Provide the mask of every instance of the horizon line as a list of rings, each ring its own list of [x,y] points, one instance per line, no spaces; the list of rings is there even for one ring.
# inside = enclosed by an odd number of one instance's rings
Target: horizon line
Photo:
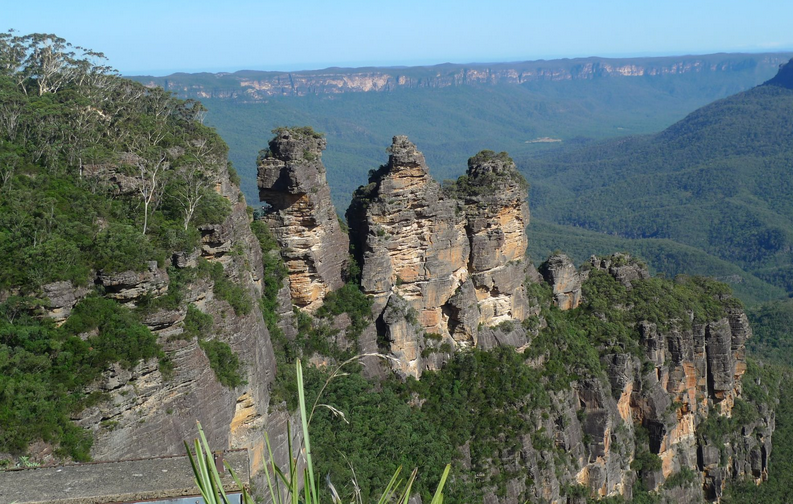
[[[408,62],[398,63],[369,63],[365,61],[334,64],[328,66],[324,63],[308,63],[306,67],[298,69],[289,65],[275,65],[270,69],[256,69],[262,65],[251,65],[247,67],[228,67],[212,69],[184,69],[146,70],[130,72],[118,72],[124,77],[147,77],[160,78],[180,74],[232,74],[242,72],[290,73],[315,72],[326,70],[385,69],[429,68],[447,65],[462,66],[478,66],[561,61],[595,59],[613,60],[642,59],[657,59],[682,57],[703,57],[721,55],[793,54],[793,48],[776,50],[738,51],[722,51],[702,53],[688,52],[677,54],[640,53],[628,55],[606,55],[572,56],[526,59],[510,59],[486,61],[475,61],[458,63],[449,61],[421,63],[416,60],[412,64]]]

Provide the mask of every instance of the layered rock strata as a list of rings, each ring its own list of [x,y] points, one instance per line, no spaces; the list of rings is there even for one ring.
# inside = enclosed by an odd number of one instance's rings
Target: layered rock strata
[[[637,326],[640,348],[638,353],[604,353],[601,361],[608,379],[594,377],[572,381],[571,388],[551,392],[551,405],[527,419],[537,430],[533,435],[523,437],[515,447],[500,454],[500,467],[518,476],[507,481],[500,490],[485,491],[484,502],[507,504],[529,501],[548,502],[580,502],[565,496],[564,487],[582,485],[592,497],[622,496],[629,501],[637,483],[660,493],[660,502],[690,503],[719,500],[727,481],[749,478],[758,483],[767,478],[775,418],[764,404],[737,432],[725,432],[718,438],[703,427],[737,414],[736,409],[742,395],[741,378],[746,369],[745,344],[751,333],[744,311],[725,303],[724,315],[705,322],[697,322],[690,311],[686,320],[669,320],[663,325],[642,321]],[[594,258],[574,274],[584,278],[594,270],[604,271],[628,289],[650,277],[646,267],[622,253],[602,258]],[[688,469],[689,480],[668,485],[667,478]],[[544,444],[538,444],[541,432],[548,436]],[[544,362],[528,361],[528,365],[543,366]],[[643,461],[658,460],[658,467]],[[554,278],[550,275],[546,281],[553,286]]]
[[[392,352],[404,356],[400,361],[404,371],[417,376],[420,372],[421,343],[416,339],[424,332],[449,338],[449,318],[443,308],[468,276],[467,264],[470,248],[465,229],[465,221],[456,200],[446,197],[438,183],[430,176],[424,157],[405,136],[395,136],[389,151],[389,162],[372,174],[369,185],[357,189],[347,213],[351,237],[361,268],[361,284],[363,291],[374,298],[374,312],[379,316],[389,304],[390,322],[388,332]],[[397,321],[393,310],[399,310],[407,325]],[[416,326],[417,331],[406,331],[402,326]]]
[[[184,454],[184,441],[196,436],[196,420],[200,421],[212,449],[246,448],[251,450],[251,473],[258,472],[264,450],[264,441],[260,431],[273,415],[270,411],[269,386],[275,375],[275,360],[267,328],[258,309],[239,314],[224,300],[215,297],[211,278],[197,274],[182,288],[182,299],[177,308],[154,309],[144,312],[144,322],[157,336],[173,366],[172,372],[164,373],[156,359],[143,362],[131,369],[115,364],[87,392],[100,391],[106,399],[76,414],[75,421],[92,433],[94,441],[90,457],[100,461]],[[201,247],[191,254],[176,253],[172,264],[176,269],[195,268],[198,258],[223,265],[224,276],[241,287],[253,303],[262,295],[263,270],[259,243],[251,231],[245,203],[238,188],[229,182],[228,173],[221,172],[216,190],[233,203],[231,214],[222,224],[201,227]],[[181,339],[188,304],[213,317],[213,329],[206,337],[226,343],[241,360],[245,383],[235,388],[226,387],[219,382],[196,338]],[[104,285],[107,295],[132,308],[138,306],[144,297],[156,301],[157,296],[168,291],[172,279],[167,271],[151,263],[145,271],[97,275],[96,283]],[[47,289],[53,307],[66,312],[84,293],[79,287],[68,293],[65,284]],[[287,461],[287,455],[279,448],[278,456]],[[270,428],[271,436],[283,435]]]
[[[279,129],[276,137],[269,142],[269,147],[259,159],[258,180],[260,200],[268,204],[264,218],[278,241],[285,264],[288,269],[292,300],[297,307],[312,312],[320,306],[326,294],[342,286],[344,282],[342,276],[348,255],[349,242],[346,234],[341,230],[336,212],[331,200],[321,156],[326,146],[325,138],[307,129]]]
[[[475,289],[480,313],[479,323],[489,326],[511,320],[522,320],[527,316],[528,304],[525,292],[526,266],[525,255],[528,245],[526,229],[529,223],[528,185],[518,171],[513,161],[504,153],[496,154],[491,151],[483,151],[469,160],[466,177],[457,182],[459,197],[465,205],[466,227],[471,249],[468,265],[469,272]]]
[[[528,223],[527,186],[506,154],[499,155],[486,151],[471,159],[467,175],[451,188],[443,189],[430,175],[423,156],[405,136],[395,136],[390,149],[389,162],[371,173],[369,184],[358,189],[347,212],[351,238],[361,269],[362,290],[374,298],[374,314],[380,321],[392,354],[398,357],[398,371],[418,377],[423,369],[435,369],[454,348],[477,346],[481,330],[505,322],[524,319],[529,311],[525,291],[526,264],[523,258],[527,245],[525,228]],[[521,344],[526,342],[523,332],[508,340]]]

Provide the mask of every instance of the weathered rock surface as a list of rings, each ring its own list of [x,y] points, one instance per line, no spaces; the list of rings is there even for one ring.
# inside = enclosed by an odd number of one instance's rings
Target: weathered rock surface
[[[275,360],[268,332],[259,310],[237,314],[227,302],[214,296],[212,279],[200,276],[183,287],[183,301],[177,309],[157,309],[147,313],[143,320],[157,336],[173,365],[173,371],[164,377],[156,358],[142,363],[130,370],[114,364],[92,388],[105,394],[106,399],[76,415],[75,420],[94,435],[91,457],[99,461],[184,454],[183,441],[195,437],[196,419],[200,421],[211,446],[218,449],[249,448],[252,474],[259,471],[265,444],[261,432],[271,414],[269,410],[269,386],[275,374]],[[175,267],[192,267],[198,257],[224,265],[224,275],[242,287],[253,303],[261,296],[263,272],[259,243],[251,232],[245,203],[237,187],[228,182],[228,173],[221,173],[217,191],[234,203],[230,215],[222,224],[202,227],[202,245],[197,253],[179,255],[173,259]],[[170,338],[181,334],[187,306],[191,303],[214,320],[211,337],[227,343],[240,358],[246,383],[233,389],[221,385],[196,339],[186,340]],[[97,275],[97,282],[104,286],[107,295],[133,308],[144,294],[155,297],[168,291],[169,276],[152,262],[145,271]],[[78,288],[70,295],[59,285],[49,288],[51,306],[68,307],[81,292]],[[270,430],[272,436],[284,434]],[[285,460],[286,453],[277,454]]]
[[[361,281],[363,290],[374,297],[374,314],[381,317],[386,333],[398,335],[389,339],[392,353],[399,356],[398,371],[417,376],[426,368],[434,369],[443,362],[446,352],[438,351],[445,342],[453,348],[477,346],[480,330],[506,322],[524,320],[529,309],[525,291],[527,268],[524,257],[527,246],[525,228],[528,223],[527,186],[507,155],[484,151],[470,161],[467,175],[451,189],[445,190],[430,176],[423,156],[407,137],[399,136],[393,138],[388,163],[372,173],[369,184],[358,189],[347,212],[352,243],[362,270]],[[408,306],[399,313],[415,318],[417,330],[406,331],[395,315],[394,306],[403,302]],[[517,333],[510,328],[500,336],[502,341],[524,344],[527,336],[518,323]],[[491,330],[487,342],[497,341]],[[429,340],[423,338],[422,332],[434,336]],[[403,301],[392,301],[395,295]]]
[[[465,184],[458,180],[458,197],[465,203],[466,229],[471,245],[468,270],[475,288],[480,314],[480,323],[489,326],[511,320],[522,320],[527,316],[528,302],[525,292],[526,266],[525,255],[528,244],[526,229],[529,223],[528,185],[518,171],[514,163],[505,153],[496,154],[486,150],[469,160]]]
[[[318,308],[327,293],[342,286],[344,282],[342,277],[348,255],[348,237],[341,229],[331,199],[321,155],[327,144],[323,137],[303,129],[283,129],[269,144],[269,148],[259,160],[258,177],[260,199],[269,205],[264,218],[281,246],[281,252],[289,272],[290,285],[293,302],[299,307],[311,312]]]
[[[421,331],[450,337],[448,316],[443,308],[468,276],[467,263],[471,249],[466,235],[464,217],[458,209],[457,201],[445,196],[440,186],[429,174],[423,155],[403,136],[396,136],[393,140],[388,163],[373,174],[369,184],[358,189],[347,212],[351,238],[362,270],[361,283],[364,292],[373,296],[375,315],[381,314],[392,296],[400,296],[409,306],[406,312],[413,313]],[[421,352],[415,339],[409,342],[398,339],[406,356]],[[402,371],[416,375],[422,367],[411,358],[401,363]]]
[[[716,440],[700,428],[705,421],[714,422],[714,417],[732,415],[741,396],[741,378],[746,368],[744,343],[751,333],[744,311],[727,306],[724,316],[699,324],[690,312],[688,320],[668,320],[663,326],[646,321],[638,322],[640,353],[604,353],[601,362],[608,378],[585,378],[571,383],[571,388],[552,392],[550,406],[523,419],[537,430],[510,449],[503,451],[489,469],[491,478],[504,471],[514,475],[499,487],[485,492],[483,502],[509,504],[524,502],[580,502],[565,495],[565,487],[582,485],[590,496],[601,497],[620,495],[629,500],[638,481],[651,490],[658,490],[663,503],[699,503],[705,499],[718,501],[728,480],[747,478],[760,482],[766,478],[775,418],[766,405],[741,431]],[[604,271],[628,288],[649,276],[646,267],[626,255],[616,254],[609,257],[592,259],[580,273],[562,258],[556,258],[545,279],[550,285],[559,284],[559,278],[586,277],[593,268]],[[508,332],[495,337],[486,331],[479,331],[479,345],[487,348],[500,344]],[[634,470],[632,463],[647,448],[643,460],[657,456],[660,465]],[[691,478],[670,487],[664,484],[668,478],[684,469],[690,470]],[[544,358],[527,361],[530,366],[545,366]],[[558,289],[557,294],[580,290],[580,283],[576,289]],[[639,438],[649,435],[649,445]]]
[[[544,263],[540,267],[539,271],[548,283],[552,286],[555,304],[562,310],[568,310],[578,307],[581,301],[581,287],[585,278],[578,271],[569,257],[564,254],[558,254],[552,256]]]
[[[61,323],[67,319],[75,305],[91,291],[87,286],[75,286],[69,281],[60,281],[47,284],[42,286],[43,295],[47,302],[47,306],[44,307],[46,316],[50,317],[57,323]]]

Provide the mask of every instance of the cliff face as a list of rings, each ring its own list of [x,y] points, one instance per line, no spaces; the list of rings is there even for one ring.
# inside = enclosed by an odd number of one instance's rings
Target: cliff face
[[[460,195],[465,207],[466,229],[471,245],[469,272],[475,289],[480,312],[479,323],[489,326],[511,320],[522,320],[527,316],[528,304],[525,294],[526,263],[524,258],[528,244],[526,229],[529,223],[528,187],[512,160],[507,157],[485,151],[469,160],[465,182],[467,191]]]
[[[222,223],[200,227],[202,236],[200,249],[188,256],[177,254],[172,258],[174,269],[166,271],[154,262],[142,273],[128,272],[112,275],[99,274],[97,280],[104,288],[108,296],[134,309],[150,302],[155,307],[146,309],[143,321],[156,335],[173,364],[173,371],[164,375],[156,359],[143,362],[129,370],[114,364],[89,391],[103,392],[106,399],[81,411],[75,418],[78,424],[92,432],[94,440],[91,455],[97,461],[184,454],[183,441],[195,436],[195,422],[200,420],[212,448],[249,448],[256,456],[249,457],[255,471],[260,464],[264,446],[259,431],[269,420],[269,386],[275,374],[275,360],[268,332],[259,309],[240,312],[214,293],[214,279],[195,272],[198,258],[203,258],[210,264],[222,264],[222,276],[239,285],[247,298],[255,302],[261,295],[263,272],[259,243],[251,232],[245,203],[236,187],[229,182],[228,173],[218,173],[217,192],[234,203],[230,216]],[[207,355],[195,337],[183,339],[185,317],[190,304],[211,317],[213,328],[208,338],[226,343],[241,359],[245,383],[231,388],[221,384],[210,365]],[[51,310],[60,319],[87,290],[70,288],[65,281],[44,288],[52,302]],[[157,299],[170,289],[179,289],[181,300],[176,307],[157,308]],[[173,274],[191,279],[174,286]]]
[[[444,196],[439,184],[431,178],[422,154],[402,135],[393,138],[388,164],[379,169],[369,184],[357,190],[347,213],[351,237],[361,268],[361,285],[364,292],[374,297],[374,313],[380,314],[389,304],[390,321],[388,333],[392,352],[398,356],[402,370],[415,376],[420,373],[421,332],[434,333],[449,339],[448,315],[444,314],[443,307],[468,276],[467,264],[470,248],[464,226],[464,219],[457,208],[457,202]],[[408,331],[407,326],[415,326],[416,330]],[[401,313],[401,318],[393,316],[395,312]]]
[[[479,345],[480,330],[508,321],[524,319],[529,311],[525,292],[526,264],[523,259],[527,245],[525,228],[528,223],[527,188],[511,160],[485,154],[469,163],[468,174],[453,189],[445,190],[430,176],[423,156],[405,136],[398,136],[393,139],[388,163],[373,173],[370,183],[356,191],[347,214],[352,242],[361,266],[361,289],[375,298],[373,313],[383,322],[392,353],[397,357],[400,372],[417,376],[426,368],[436,368],[451,349]],[[525,339],[518,335],[510,339],[525,344]],[[496,337],[488,333],[490,346]],[[445,344],[446,351],[438,352]]]
[[[348,246],[348,236],[341,231],[335,209],[331,201],[321,156],[326,144],[325,140],[315,133],[297,129],[280,131],[269,144],[269,149],[259,160],[258,184],[260,191],[260,199],[269,205],[264,218],[280,244],[282,256],[289,271],[292,301],[299,307],[308,311],[313,311],[320,306],[327,293],[343,286],[342,272],[346,266]]]
[[[296,96],[370,92],[386,92],[401,89],[457,87],[461,86],[516,85],[534,82],[554,81],[589,80],[604,78],[626,78],[743,71],[756,68],[772,68],[784,62],[790,57],[778,54],[756,55],[721,55],[669,58],[617,59],[595,58],[491,64],[454,65],[450,64],[406,69],[373,68],[353,69],[332,69],[302,72],[243,72],[209,75],[213,84],[196,84],[189,82],[189,77],[177,75],[159,79],[141,76],[138,80],[149,86],[160,86],[185,96],[200,98],[238,99],[248,101],[260,101],[272,96]]]
[[[500,469],[529,476],[534,485],[527,485],[524,477],[509,479],[499,493],[494,489],[485,495],[484,502],[517,503],[527,499],[554,502],[571,502],[565,495],[565,487],[581,485],[585,494],[600,497],[620,495],[630,499],[639,478],[647,489],[659,491],[663,502],[701,502],[703,497],[711,501],[719,500],[727,480],[749,478],[759,483],[767,478],[770,441],[774,428],[774,415],[763,405],[758,414],[745,417],[746,405],[742,396],[741,378],[746,369],[744,342],[752,333],[742,309],[726,307],[723,314],[707,322],[696,322],[692,312],[688,312],[689,320],[668,320],[663,325],[642,321],[637,327],[640,336],[638,352],[624,353],[605,350],[600,359],[608,379],[584,378],[573,381],[570,387],[552,393],[549,408],[523,420],[533,425],[534,434],[522,438],[519,446],[501,453]],[[572,270],[579,277],[605,273],[629,290],[649,278],[646,268],[623,254],[594,259],[580,272]],[[730,422],[738,424],[736,432],[720,432],[711,426]],[[539,443],[539,432],[544,432],[552,442],[548,444]],[[542,367],[547,364],[542,357],[531,365]],[[665,484],[672,475],[677,475],[678,482]],[[681,471],[691,477],[681,479]],[[546,282],[553,288],[553,277]]]

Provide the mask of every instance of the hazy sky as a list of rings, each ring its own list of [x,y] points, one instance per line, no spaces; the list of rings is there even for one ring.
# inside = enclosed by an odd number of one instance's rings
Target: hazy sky
[[[401,65],[511,61],[572,57],[700,54],[727,51],[759,52],[793,50],[793,2],[786,0],[543,0],[435,1],[431,0],[367,1],[339,0],[228,0],[222,1],[189,0],[36,0],[0,0],[0,29],[15,29],[22,33],[43,32],[56,34],[75,44],[106,53],[111,65],[128,75],[143,73],[162,75],[176,71],[291,70],[324,68],[330,66]]]

